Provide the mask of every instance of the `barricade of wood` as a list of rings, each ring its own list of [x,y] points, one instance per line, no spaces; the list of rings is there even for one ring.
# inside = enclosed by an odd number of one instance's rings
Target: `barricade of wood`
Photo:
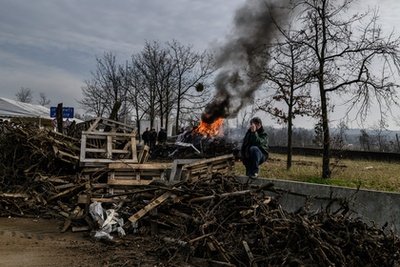
[[[224,175],[231,175],[233,170],[234,160],[234,154],[229,154],[231,155],[226,155],[198,161],[189,164],[183,165],[183,170],[186,170],[186,177],[189,181],[194,182],[203,179],[210,179],[214,173],[218,173]]]

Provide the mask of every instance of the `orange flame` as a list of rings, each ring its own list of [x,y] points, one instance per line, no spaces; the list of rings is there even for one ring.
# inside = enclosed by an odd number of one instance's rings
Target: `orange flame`
[[[222,124],[224,120],[224,118],[220,118],[211,123],[212,124],[206,123],[202,120],[200,121],[200,125],[192,132],[194,133],[198,133],[203,135],[205,139],[208,136],[212,138],[213,138],[216,136],[222,137],[224,135],[223,133],[223,129]]]

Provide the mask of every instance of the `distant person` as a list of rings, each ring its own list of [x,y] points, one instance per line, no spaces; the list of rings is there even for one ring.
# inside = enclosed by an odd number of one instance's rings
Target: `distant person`
[[[246,133],[243,142],[241,150],[241,158],[244,165],[246,169],[246,175],[252,178],[258,177],[259,171],[259,166],[268,159],[269,150],[268,145],[269,141],[268,134],[264,129],[260,118],[255,117],[250,120],[250,127]]]
[[[152,127],[150,133],[150,150],[153,150],[155,147],[157,139],[157,132],[156,132],[154,127]]]
[[[148,126],[144,132],[143,132],[142,137],[145,147],[146,145],[150,147],[150,132]]]
[[[184,127],[182,129],[181,127],[178,135],[178,136],[176,140],[176,142],[184,142],[185,138],[185,134],[187,133],[187,129],[186,131]]]
[[[166,145],[165,144],[167,140],[167,133],[164,128],[161,128],[158,134],[157,140],[158,138],[158,144],[162,145]]]

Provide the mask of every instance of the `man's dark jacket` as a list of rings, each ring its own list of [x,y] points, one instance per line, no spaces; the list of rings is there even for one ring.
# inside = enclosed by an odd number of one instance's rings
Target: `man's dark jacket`
[[[161,130],[158,134],[158,141],[162,143],[166,141],[167,139],[167,132],[163,130]]]
[[[157,139],[157,132],[155,130],[151,130],[150,135],[150,140],[151,142],[155,142]]]
[[[149,141],[150,139],[150,132],[151,131],[147,130],[145,131],[144,131],[142,135],[142,139],[145,141]]]
[[[250,129],[247,131],[242,144],[241,153],[242,159],[250,157],[249,156],[249,150],[251,146],[256,146],[259,148],[266,158],[268,158],[269,149],[268,144],[269,143],[268,134],[264,129],[262,125],[257,131],[253,132],[250,131]]]

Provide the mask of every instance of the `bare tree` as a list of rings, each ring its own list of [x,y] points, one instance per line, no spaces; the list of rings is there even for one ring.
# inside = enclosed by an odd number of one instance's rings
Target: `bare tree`
[[[92,79],[90,80],[85,80],[84,83],[86,84],[82,89],[82,93],[84,97],[81,101],[77,101],[80,105],[86,112],[95,114],[95,116],[100,117],[105,115],[106,111],[106,104],[104,100],[103,101],[103,96],[104,92],[99,84],[96,80]]]
[[[122,91],[124,94],[122,98],[125,101],[121,103],[122,105],[120,113],[120,120],[124,122],[125,123],[131,123],[132,116],[131,112],[133,108],[131,98],[130,98],[132,94],[131,91],[135,89],[132,86],[133,72],[131,71],[132,67],[128,64],[128,60],[127,59],[125,66],[120,65],[119,68],[119,73],[121,77],[121,86],[123,89]]]
[[[167,43],[163,47],[159,42],[155,41],[151,42],[146,41],[145,46],[142,52],[132,56],[132,68],[135,69],[136,75],[141,77],[141,83],[145,88],[142,95],[144,103],[147,107],[148,116],[152,124],[154,118],[158,115],[161,119],[162,126],[168,126],[170,116],[174,109],[176,110],[176,128],[178,128],[182,118],[181,113],[190,110],[204,108],[206,102],[202,97],[210,95],[204,87],[202,82],[211,74],[211,59],[209,55],[193,52],[191,46],[184,46],[175,40]]]
[[[293,131],[293,146],[302,147],[304,147],[312,145],[313,137],[313,133],[311,130],[303,128],[294,128]]]
[[[133,115],[135,119],[138,129],[138,133],[141,133],[140,121],[142,121],[144,117],[148,112],[149,106],[145,104],[145,96],[144,92],[146,91],[146,82],[140,70],[136,69],[132,64],[127,70],[127,71],[124,75],[129,83],[125,85],[129,87],[127,99],[132,107]],[[141,134],[139,134],[139,141],[141,141]]]
[[[85,111],[94,113],[98,116],[103,116],[110,115],[115,103],[119,102],[122,104],[126,103],[127,88],[122,85],[122,77],[120,65],[117,64],[116,57],[113,53],[109,52],[110,53],[104,53],[103,58],[96,58],[96,70],[90,74],[92,74],[92,78],[84,81],[86,85],[82,87],[82,91],[84,98],[78,102]],[[120,116],[118,112],[116,119],[118,120]]]
[[[21,87],[21,90],[15,94],[16,98],[16,100],[22,102],[27,103],[31,103],[33,98],[32,96],[33,94],[31,89],[29,88],[27,88]]]
[[[298,19],[304,24],[299,31],[303,36],[301,45],[308,47],[314,54],[313,59],[307,66],[315,66],[311,74],[315,76],[320,98],[322,128],[323,132],[323,163],[322,178],[330,178],[331,172],[329,165],[330,159],[330,147],[331,143],[329,127],[329,118],[328,111],[331,104],[329,98],[329,93],[336,93],[343,97],[348,96],[349,110],[357,108],[360,118],[364,119],[374,99],[378,103],[381,114],[395,102],[397,85],[394,84],[393,71],[399,72],[400,59],[399,54],[400,39],[391,35],[384,37],[381,28],[377,24],[378,16],[376,12],[369,11],[352,15],[347,13],[354,0],[301,0],[296,2],[296,7],[301,8]]]
[[[388,150],[388,145],[387,138],[388,140],[387,129],[387,125],[385,121],[383,120],[378,121],[380,122],[375,123],[372,127],[373,132],[374,134],[372,137],[373,140],[375,144],[376,142],[376,147],[379,152],[383,152],[386,150]]]
[[[40,95],[40,100],[39,98],[38,102],[41,106],[45,106],[50,104],[51,101],[48,99],[45,93],[41,92]]]
[[[206,102],[198,96],[208,96],[207,92],[204,89],[204,84],[213,71],[213,65],[212,56],[205,51],[202,53],[193,52],[192,46],[185,46],[174,40],[171,42],[166,43],[170,49],[170,56],[174,66],[174,72],[176,91],[176,117],[175,126],[177,130],[179,128],[181,112],[184,110],[185,105],[190,105],[189,109],[198,106],[204,108]],[[197,89],[196,90],[189,91],[192,89]]]
[[[370,137],[369,135],[365,129],[361,129],[360,132],[359,141],[361,149],[365,151],[371,151],[371,144]]]
[[[176,102],[176,96],[175,91],[177,86],[176,82],[174,78],[174,73],[176,70],[176,65],[170,57],[169,52],[169,47],[165,47],[162,52],[159,65],[159,86],[156,87],[158,104],[159,108],[159,115],[161,119],[161,126],[167,128],[169,123],[169,117]]]
[[[316,147],[321,147],[323,146],[323,142],[324,136],[323,123],[320,121],[314,125],[314,137],[313,142]]]
[[[299,45],[298,37],[303,38],[299,33],[294,32],[281,32],[286,37],[283,41],[279,41],[275,44],[268,46],[267,52],[265,58],[270,59],[262,72],[266,79],[267,91],[272,91],[272,95],[266,98],[264,95],[260,102],[259,108],[273,116],[277,122],[287,125],[287,169],[291,168],[292,157],[293,131],[293,120],[298,116],[314,116],[319,110],[318,105],[315,104],[310,94],[310,85],[314,78],[308,74],[308,70],[307,63],[310,53],[307,47]]]
[[[132,68],[136,70],[136,74],[141,77],[142,94],[144,103],[147,108],[147,114],[150,120],[151,125],[153,127],[154,119],[159,113],[161,103],[161,109],[163,109],[162,94],[164,90],[163,70],[167,55],[166,51],[157,41],[151,42],[146,41],[145,46],[142,52],[138,54],[132,55]]]
[[[346,132],[347,130],[348,132],[349,128],[347,124],[344,120],[340,120],[339,124],[337,126],[338,131],[333,135],[333,141],[332,148],[339,149],[339,150],[344,149],[347,137]]]

